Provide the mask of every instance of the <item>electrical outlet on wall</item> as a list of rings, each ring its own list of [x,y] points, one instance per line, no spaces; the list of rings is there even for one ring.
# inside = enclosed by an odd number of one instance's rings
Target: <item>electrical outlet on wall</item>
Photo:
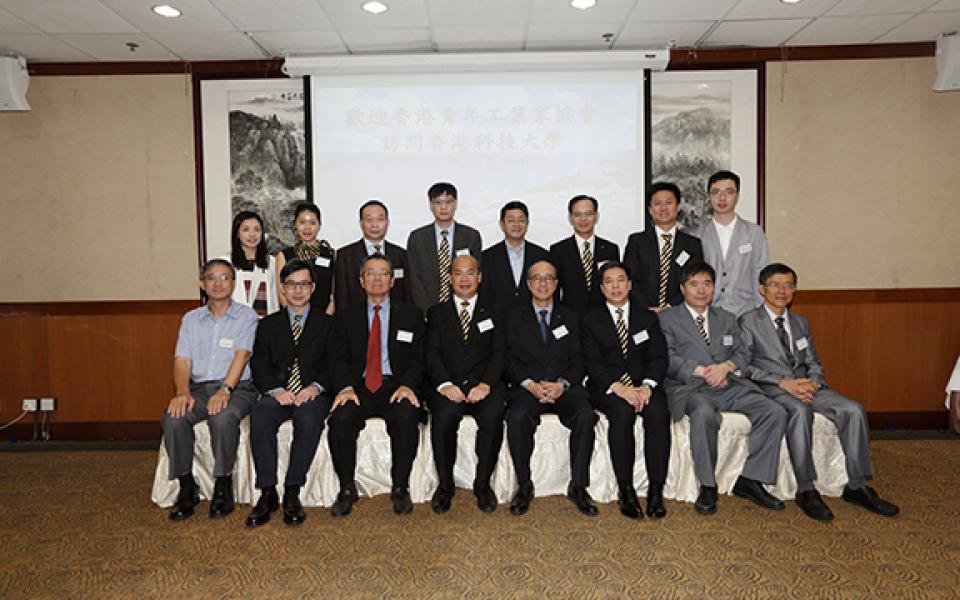
[[[22,404],[22,410],[26,412],[36,412],[38,409],[38,400],[35,398],[24,398]]]
[[[44,412],[48,412],[55,411],[57,402],[55,397],[44,397],[39,399],[39,410]]]

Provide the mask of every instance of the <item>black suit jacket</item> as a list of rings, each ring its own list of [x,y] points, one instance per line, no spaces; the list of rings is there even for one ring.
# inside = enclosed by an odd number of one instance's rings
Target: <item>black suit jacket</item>
[[[506,322],[507,356],[507,380],[517,386],[528,378],[537,381],[553,381],[564,378],[572,385],[580,384],[584,376],[584,369],[580,349],[580,319],[577,313],[555,302],[546,345],[542,340],[538,317],[531,305],[517,307],[508,314]],[[558,339],[555,331],[563,325],[567,333]]]
[[[327,353],[328,343],[333,330],[332,318],[315,308],[311,307],[301,334],[299,344],[294,345],[290,322],[287,309],[283,308],[265,317],[259,321],[250,362],[253,383],[263,395],[276,388],[286,388],[289,375],[295,359],[299,359],[302,385],[318,382],[329,394],[331,385]]]
[[[423,377],[423,351],[425,340],[425,327],[421,311],[415,305],[391,302],[388,338],[388,352],[393,379],[400,385],[405,385],[416,391]],[[363,374],[365,369],[369,327],[367,321],[367,305],[365,301],[350,306],[337,314],[335,331],[330,344],[333,361],[333,378],[335,393],[350,385],[357,391],[363,384]],[[412,342],[403,342],[397,339],[400,330],[413,334]]]
[[[660,256],[659,245],[655,228],[651,226],[641,232],[630,234],[624,254],[624,263],[630,270],[633,284],[632,303],[644,308],[658,305]],[[680,290],[680,273],[683,266],[676,261],[682,254],[687,253],[684,262],[704,262],[704,257],[701,241],[693,235],[677,230],[673,245],[670,266],[668,274],[666,302],[671,305],[677,305],[683,302],[682,294]]]
[[[635,386],[639,386],[645,378],[655,381],[658,387],[663,384],[668,364],[667,346],[656,314],[631,302],[628,321],[628,348],[626,358],[622,352],[615,323],[606,304],[591,311],[583,318],[583,353],[589,378],[588,387],[593,394],[605,394],[611,385],[619,380],[623,373],[627,372]]]
[[[362,239],[343,247],[337,250],[334,289],[335,306],[338,311],[365,300],[366,295],[359,283],[360,272],[363,261],[367,256],[365,244]],[[408,271],[406,251],[402,248],[385,240],[384,245],[385,255],[392,263],[395,275],[393,287],[390,294],[391,302],[407,302],[406,282],[408,275]],[[401,270],[403,277],[397,277],[397,270]]]
[[[531,304],[531,295],[527,286],[525,275],[529,267],[535,262],[549,258],[547,251],[540,246],[525,240],[523,267],[519,285],[515,283],[507,252],[506,242],[502,241],[484,251],[482,257],[482,265],[483,277],[480,289],[481,297],[486,299],[494,309],[503,314],[518,306]]]
[[[553,244],[550,248],[550,257],[558,269],[559,287],[562,293],[561,304],[582,314],[604,302],[600,287],[600,280],[598,270],[602,262],[610,260],[619,260],[620,256],[617,244],[596,236],[593,250],[594,266],[592,291],[587,291],[578,243],[572,236]]]
[[[482,298],[478,299],[470,324],[468,340],[464,343],[459,317],[459,308],[454,302],[459,300],[454,297],[447,302],[436,304],[428,310],[427,323],[426,360],[428,377],[433,388],[444,382],[449,382],[467,390],[482,382],[493,388],[501,381],[506,351],[502,322]],[[483,333],[479,327],[481,323],[485,324]],[[487,323],[493,328],[486,328]]]

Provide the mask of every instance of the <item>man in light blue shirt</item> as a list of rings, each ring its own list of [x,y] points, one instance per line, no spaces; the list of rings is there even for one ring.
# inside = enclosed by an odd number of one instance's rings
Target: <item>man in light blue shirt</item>
[[[215,464],[214,473],[216,480],[209,513],[212,519],[229,515],[234,509],[232,477],[239,439],[239,423],[249,412],[258,395],[250,380],[248,361],[252,350],[258,318],[252,308],[231,300],[235,282],[235,268],[226,260],[216,259],[206,262],[201,271],[200,287],[208,297],[208,304],[188,312],[182,319],[175,353],[174,370],[175,395],[161,419],[165,445],[169,460],[169,478],[179,478],[180,489],[177,501],[170,513],[170,520],[182,520],[191,516],[199,502],[199,493],[192,471],[195,438],[193,428],[199,421],[208,420]]]

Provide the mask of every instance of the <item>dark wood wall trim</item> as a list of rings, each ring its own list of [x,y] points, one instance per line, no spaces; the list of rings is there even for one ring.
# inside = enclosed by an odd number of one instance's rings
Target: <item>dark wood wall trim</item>
[[[200,305],[200,297],[196,299],[186,300],[113,301],[50,302],[16,303],[0,303],[0,317],[19,315],[53,315],[57,316],[104,315],[157,314],[182,314]]]
[[[84,76],[178,74],[202,75],[209,78],[260,78],[283,77],[282,69],[283,58],[266,60],[181,62],[177,61],[153,62],[96,62],[74,63],[29,63],[28,68],[31,76]]]
[[[960,302],[960,287],[948,288],[911,288],[889,289],[848,289],[826,290],[807,290],[801,289],[797,291],[796,302],[807,305],[818,304],[869,304],[902,303],[955,302]]]

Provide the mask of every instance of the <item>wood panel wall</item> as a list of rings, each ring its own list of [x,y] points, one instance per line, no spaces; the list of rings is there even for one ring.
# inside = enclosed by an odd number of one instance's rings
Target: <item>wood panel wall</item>
[[[172,395],[172,357],[181,315],[198,304],[194,301],[15,304],[0,305],[0,364],[4,365],[0,380],[0,421],[6,422],[19,414],[22,397],[56,395],[59,405],[53,418],[55,439],[160,438],[157,420]],[[944,387],[960,350],[960,288],[952,289],[800,291],[794,309],[809,318],[831,387],[861,402],[869,411],[873,428],[896,427],[938,428],[945,426]]]

